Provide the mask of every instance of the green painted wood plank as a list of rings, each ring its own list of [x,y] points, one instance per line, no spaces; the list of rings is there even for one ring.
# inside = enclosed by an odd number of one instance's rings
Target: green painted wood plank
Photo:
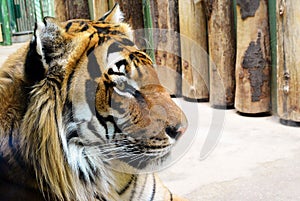
[[[146,51],[147,53],[151,58],[154,64],[155,62],[154,44],[153,41],[153,26],[151,14],[150,1],[148,0],[143,0],[143,11],[144,23],[145,35],[147,43],[147,49]]]
[[[3,39],[4,41],[0,43],[2,45],[10,45],[12,44],[11,35],[10,23],[9,18],[8,9],[8,5],[6,0],[2,0],[1,2],[0,9],[1,9],[0,16],[0,20],[2,24],[2,33]]]
[[[268,0],[269,14],[270,35],[271,55],[271,66],[272,64],[271,73],[271,92],[272,110],[273,114],[277,114],[277,51],[276,53],[277,45],[277,37],[276,18],[276,0]]]

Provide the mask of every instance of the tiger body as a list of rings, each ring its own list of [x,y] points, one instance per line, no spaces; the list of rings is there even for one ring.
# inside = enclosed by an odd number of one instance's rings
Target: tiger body
[[[184,115],[160,84],[150,58],[136,47],[132,41],[131,30],[129,26],[121,21],[122,16],[117,4],[111,11],[98,21],[84,20],[72,20],[65,22],[58,22],[52,18],[45,18],[44,22],[37,25],[32,41],[19,50],[9,58],[0,70],[0,192],[4,200],[104,200],[182,200],[171,193],[150,169],[166,160],[172,147],[187,125]]]

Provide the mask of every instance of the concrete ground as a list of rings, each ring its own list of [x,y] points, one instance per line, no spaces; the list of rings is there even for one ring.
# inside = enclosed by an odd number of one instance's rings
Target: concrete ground
[[[300,193],[299,189],[300,179],[300,128],[290,127],[281,125],[276,117],[272,116],[266,117],[246,117],[238,115],[235,110],[227,110],[222,112],[213,110],[208,103],[190,103],[182,102],[183,109],[187,107],[186,114],[190,122],[190,127],[185,135],[193,135],[194,139],[188,149],[175,164],[160,173],[162,179],[171,190],[193,201],[293,201],[300,200]],[[215,135],[214,130],[210,133],[209,129],[220,126],[223,120],[224,125],[219,133],[220,138],[215,148],[204,159],[200,154],[206,138],[213,140]],[[219,123],[213,122],[214,115],[221,116],[225,114],[225,118],[216,118]],[[188,109],[189,108],[198,108],[199,117],[195,117],[195,109]]]
[[[210,107],[208,103],[190,103],[177,98],[178,104],[183,108],[189,120],[189,128],[178,144],[175,150],[174,164],[169,166],[159,173],[162,179],[165,183],[173,192],[186,198],[192,201],[256,201],[260,200],[265,201],[293,201],[300,200],[300,192],[298,186],[300,183],[300,128],[290,127],[281,125],[276,117],[272,116],[266,117],[246,117],[238,115],[235,110],[215,110]],[[16,50],[20,44],[12,46],[4,47],[0,47],[0,65],[2,64],[7,55]]]
[[[26,43],[18,43],[14,44],[10,46],[0,46],[0,68],[2,65],[8,57],[8,56],[14,52],[19,48],[25,44]]]

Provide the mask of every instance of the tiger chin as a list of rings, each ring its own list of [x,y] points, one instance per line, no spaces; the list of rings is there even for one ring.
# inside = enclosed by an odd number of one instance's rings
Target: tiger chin
[[[187,127],[186,117],[161,85],[150,58],[136,47],[133,41],[129,25],[122,22],[122,14],[117,4],[114,8],[97,21],[78,19],[62,22],[50,17],[45,18],[43,22],[36,25],[32,40],[8,59],[0,70],[0,188],[1,200],[50,200],[81,201],[100,200],[104,201],[155,200],[185,200],[172,194],[152,171],[163,164],[169,157],[171,149]]]

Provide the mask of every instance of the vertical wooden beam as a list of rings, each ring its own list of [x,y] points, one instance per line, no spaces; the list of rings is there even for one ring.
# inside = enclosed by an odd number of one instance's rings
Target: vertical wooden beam
[[[277,28],[278,32],[277,41],[277,60],[278,98],[278,114],[281,119],[281,123],[300,126],[300,72],[299,68],[300,64],[300,39],[299,35],[300,31],[300,1],[296,0],[278,0],[276,4],[277,18]]]
[[[146,46],[144,36],[144,26],[143,13],[143,9],[142,0],[137,0],[139,1],[133,0],[115,0],[115,3],[119,3],[121,9],[124,14],[125,19],[124,20],[125,22],[130,24],[134,32],[135,44],[140,48],[144,50]]]
[[[67,4],[67,7],[68,19],[75,19],[79,18],[86,19],[90,19],[89,7],[88,6],[88,1],[84,0],[66,0]]]
[[[207,11],[209,44],[210,68],[210,102],[212,107],[219,108],[229,108],[233,107],[234,103],[235,79],[235,40],[234,17],[233,4],[232,0],[205,0],[206,10]]]
[[[235,106],[238,111],[242,113],[249,114],[267,113],[270,112],[270,46],[269,33],[268,10],[268,4],[267,0],[254,0],[250,3],[246,0],[237,0],[237,46],[236,73],[236,93]]]
[[[276,18],[276,1],[272,0],[268,0],[268,7],[270,31],[270,37],[271,57],[271,102],[272,114],[276,115],[277,113],[277,37]]]
[[[2,29],[2,23],[0,21],[0,43],[3,42]]]
[[[208,67],[207,40],[207,27],[206,23],[205,10],[203,5],[201,1],[196,2],[193,0],[179,0],[179,8],[180,30],[181,55],[182,67],[182,94],[185,99],[190,100],[207,101],[209,97],[208,88],[209,88]]]
[[[109,9],[109,4],[108,0],[93,0],[93,19],[97,20],[98,19],[102,17]]]
[[[80,18],[85,19],[90,19],[90,14],[89,10],[88,1],[84,0],[55,0],[55,12],[56,18],[57,18],[61,21],[65,21],[71,19],[76,19]]]
[[[7,0],[2,0],[0,5],[0,9],[1,9],[0,15],[3,20],[2,23],[3,38],[3,42],[0,44],[7,45],[11,45],[12,43],[11,35],[10,20],[9,22],[8,7]]]
[[[108,3],[109,9],[112,9],[116,2],[116,0],[108,0]]]
[[[66,5],[66,1],[64,0],[55,0],[54,3],[54,7],[55,17],[60,21],[65,21],[67,20],[67,16],[66,11],[67,13]]]
[[[181,70],[180,49],[179,26],[178,0],[171,1],[167,0],[151,0],[151,9],[154,32],[154,44],[156,51],[155,53],[156,67],[161,83],[165,86],[169,93],[175,96],[181,96]]]
[[[153,25],[151,11],[150,4],[150,0],[143,0],[143,12],[144,22],[144,26],[145,32],[144,30],[145,35],[145,39],[147,42],[146,52],[151,58],[154,63],[155,63],[154,47],[153,40]]]

